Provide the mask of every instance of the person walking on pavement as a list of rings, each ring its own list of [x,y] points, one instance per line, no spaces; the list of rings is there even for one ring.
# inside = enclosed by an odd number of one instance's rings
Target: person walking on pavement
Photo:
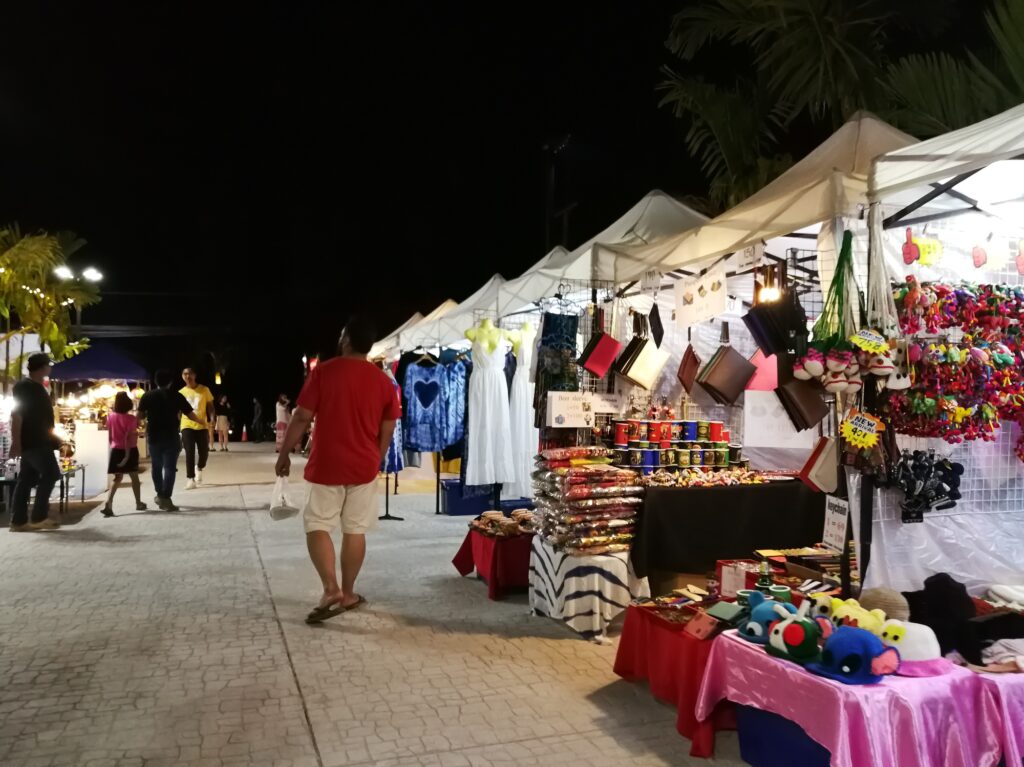
[[[275,408],[276,413],[275,428],[275,446],[277,452],[281,452],[281,447],[290,421],[291,415],[289,410],[290,400],[286,394],[281,393],[277,400]]]
[[[197,419],[181,416],[181,440],[185,452],[187,481],[185,489],[193,489],[202,484],[204,470],[207,464],[214,411],[214,399],[210,390],[204,385],[198,384],[195,371],[191,368],[185,368],[181,374],[186,385],[180,389],[180,393],[188,402]]]
[[[365,535],[377,522],[377,475],[402,409],[395,388],[385,374],[365,359],[375,339],[372,327],[362,319],[353,319],[345,328],[340,341],[341,355],[316,367],[306,380],[285,435],[276,466],[276,476],[289,476],[291,464],[290,451],[297,445],[314,417],[318,427],[313,431],[311,452],[303,475],[311,487],[303,513],[308,553],[322,583],[323,596],[307,617],[307,623],[317,623],[367,603],[355,590],[355,582],[364,560],[366,548]],[[339,586],[332,532],[340,524],[342,533]]]
[[[54,487],[60,478],[60,472],[54,452],[60,447],[60,440],[53,434],[54,413],[49,394],[43,383],[50,373],[51,361],[46,353],[36,353],[27,358],[28,377],[15,384],[13,391],[15,406],[12,416],[10,458],[21,458],[20,470],[13,495],[10,531],[23,532],[53,530],[60,527],[59,523],[49,518],[49,500]],[[29,517],[28,502],[33,486],[36,491],[31,517]]]
[[[229,440],[230,422],[232,411],[227,395],[221,395],[217,401],[215,406],[216,420],[216,429],[218,438],[219,450],[227,453]]]
[[[263,441],[264,435],[264,425],[262,420],[263,412],[262,405],[257,397],[253,397],[253,413],[251,425],[251,429],[253,441],[258,443]]]
[[[113,476],[113,483],[102,512],[104,517],[113,517],[112,503],[125,473],[129,475],[136,503],[136,510],[143,511],[148,507],[142,502],[139,478],[138,419],[132,412],[133,407],[131,399],[127,392],[121,391],[116,394],[112,410],[107,417],[107,425],[110,447],[111,447],[108,464],[108,474]]]
[[[198,423],[198,417],[187,400],[180,392],[173,389],[174,377],[170,370],[162,369],[155,373],[156,388],[143,395],[138,406],[139,415],[147,419],[146,432],[157,505],[163,511],[178,511],[172,500],[178,457],[183,447],[179,430],[182,417]]]

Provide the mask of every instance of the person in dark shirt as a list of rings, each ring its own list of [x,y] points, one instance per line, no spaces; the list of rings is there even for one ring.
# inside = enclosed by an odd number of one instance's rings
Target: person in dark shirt
[[[179,428],[182,415],[195,421],[195,415],[191,406],[180,392],[172,388],[175,378],[169,370],[157,370],[155,377],[156,388],[143,395],[138,406],[139,415],[147,419],[146,431],[148,448],[151,459],[153,480],[156,493],[155,502],[160,509],[166,511],[178,511],[172,500],[177,462],[182,446]]]
[[[46,353],[36,353],[28,358],[28,378],[19,381],[13,388],[15,407],[12,416],[12,442],[10,457],[22,459],[12,502],[12,516],[10,529],[13,533],[56,529],[60,527],[59,523],[49,518],[49,501],[53,488],[61,476],[55,455],[60,442],[53,433],[54,423],[53,409],[49,394],[43,384],[50,372],[51,360]],[[28,509],[28,502],[33,486],[36,493],[30,520]]]

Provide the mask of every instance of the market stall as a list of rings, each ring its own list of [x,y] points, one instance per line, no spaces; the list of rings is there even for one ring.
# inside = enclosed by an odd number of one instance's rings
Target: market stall
[[[56,402],[61,417],[60,432],[66,447],[62,449],[62,456],[85,468],[81,473],[81,492],[90,497],[106,491],[109,442],[106,427],[106,414],[110,411],[114,398],[119,391],[127,391],[137,404],[148,378],[147,371],[114,346],[98,343],[72,358],[53,366],[51,380],[59,391]],[[145,435],[139,441],[140,455],[145,456]]]

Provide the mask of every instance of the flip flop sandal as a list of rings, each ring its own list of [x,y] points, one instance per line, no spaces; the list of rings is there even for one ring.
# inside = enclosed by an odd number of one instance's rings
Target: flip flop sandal
[[[343,606],[339,603],[335,603],[328,605],[314,608],[308,615],[306,619],[307,624],[315,624],[349,611],[356,609],[367,604],[365,598],[358,594],[357,601],[347,606]]]

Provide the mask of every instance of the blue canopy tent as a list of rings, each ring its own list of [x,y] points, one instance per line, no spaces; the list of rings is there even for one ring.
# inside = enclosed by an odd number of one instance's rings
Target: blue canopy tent
[[[147,370],[128,357],[116,347],[106,344],[98,343],[74,357],[53,366],[50,379],[60,381],[95,380],[121,380],[139,382],[147,381],[149,377]]]

